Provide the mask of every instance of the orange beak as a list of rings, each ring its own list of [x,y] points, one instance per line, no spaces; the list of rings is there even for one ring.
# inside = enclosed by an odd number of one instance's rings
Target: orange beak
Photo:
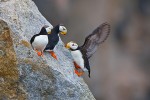
[[[67,49],[70,49],[70,46],[68,42],[65,46]]]

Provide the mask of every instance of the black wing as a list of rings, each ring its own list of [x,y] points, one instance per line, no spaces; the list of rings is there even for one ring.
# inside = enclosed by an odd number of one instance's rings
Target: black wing
[[[34,49],[32,45],[33,42],[36,36],[39,36],[39,34],[34,35],[30,40],[30,43],[33,49]]]
[[[30,41],[31,46],[35,38],[35,34],[30,40]]]
[[[102,24],[98,27],[88,36],[87,36],[83,45],[82,47],[81,45],[82,52],[83,50],[86,54],[88,59],[96,52],[98,46],[106,40],[110,32],[110,25],[108,23],[104,23]]]
[[[90,78],[90,66],[89,61],[86,55],[86,51],[85,53],[81,48],[80,50],[82,54],[82,56],[84,60],[84,65],[88,71],[89,75],[88,75]]]

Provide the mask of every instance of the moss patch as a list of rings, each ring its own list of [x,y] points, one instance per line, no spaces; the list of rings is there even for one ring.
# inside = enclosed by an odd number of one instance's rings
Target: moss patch
[[[24,40],[20,40],[22,41],[20,43],[24,45],[26,47],[30,48],[30,43]]]
[[[4,45],[0,45],[1,56],[0,57],[0,100],[5,99],[15,99],[24,98],[24,96],[22,95],[18,95],[18,83],[19,75],[17,67],[17,61],[15,52],[13,48],[13,42],[10,36],[10,32],[11,33],[6,23],[2,21],[0,21],[1,30],[0,31],[1,32],[0,35],[0,42],[6,44]]]

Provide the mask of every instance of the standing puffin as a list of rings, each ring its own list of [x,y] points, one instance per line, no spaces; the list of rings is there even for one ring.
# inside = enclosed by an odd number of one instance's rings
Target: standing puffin
[[[51,34],[51,27],[50,27],[46,25],[44,26],[43,26],[40,32],[39,33],[39,34],[34,35],[31,39],[30,41],[32,48],[36,51],[38,56],[43,56],[43,51],[48,43],[48,35]]]
[[[47,47],[46,45],[45,51],[49,51],[52,57],[54,57],[57,61],[57,56],[55,54],[53,50],[59,41],[59,33],[63,35],[66,35],[67,34],[67,30],[65,26],[61,24],[60,24],[56,26],[51,30],[51,34],[48,35],[48,39],[49,41]]]
[[[87,70],[89,74],[88,76],[90,77],[90,70],[89,59],[96,51],[99,45],[104,42],[107,38],[110,32],[110,25],[108,23],[104,23],[102,24],[98,27],[88,36],[87,36],[83,45],[79,47],[77,44],[78,43],[72,42],[72,41],[66,44],[66,48],[68,48],[71,52],[71,54],[74,60],[75,69],[75,73],[79,76],[80,76]],[[78,71],[81,70],[80,72]]]

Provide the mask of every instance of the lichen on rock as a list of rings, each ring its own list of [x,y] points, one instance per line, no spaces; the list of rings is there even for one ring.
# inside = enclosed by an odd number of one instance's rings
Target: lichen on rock
[[[95,100],[87,85],[84,83],[83,79],[74,74],[74,67],[72,62],[72,58],[68,50],[65,49],[63,44],[61,40],[59,42],[54,51],[55,51],[58,56],[58,61],[51,57],[48,52],[44,52],[44,57],[38,57],[31,47],[29,43],[31,37],[39,32],[42,26],[47,25],[53,27],[40,13],[34,3],[30,0],[8,0],[4,2],[0,1],[0,99],[11,99],[26,100],[24,99],[33,100]]]
[[[17,62],[16,55],[14,50],[13,43],[12,39],[10,35],[11,31],[10,30],[5,22],[1,20],[0,23],[1,27],[0,40],[1,45],[0,46],[0,81],[1,79],[0,84],[0,99],[9,99],[7,98],[11,99],[15,98],[19,99],[20,97],[22,98],[25,96],[21,95],[17,95],[18,82],[19,76],[19,75],[17,67]]]

